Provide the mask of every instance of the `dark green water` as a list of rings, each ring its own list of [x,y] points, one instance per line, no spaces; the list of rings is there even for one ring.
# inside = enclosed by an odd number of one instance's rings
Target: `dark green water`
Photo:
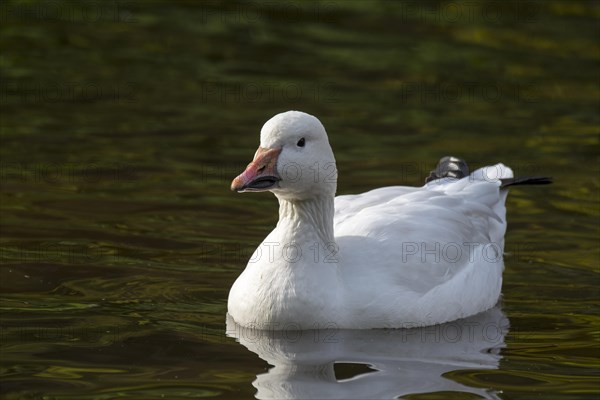
[[[252,398],[257,391],[262,398],[277,397],[287,389],[298,398],[413,398],[589,399],[599,395],[599,246],[600,6],[594,1],[449,2],[335,1],[297,2],[136,1],[124,2],[11,1],[0,4],[1,142],[1,394],[5,399],[107,399]],[[476,166],[503,161],[521,175],[551,175],[555,185],[510,190],[503,298],[500,307],[468,323],[480,330],[456,339],[450,332],[467,332],[462,324],[405,334],[401,332],[307,332],[301,337],[253,336],[225,323],[227,292],[256,246],[277,222],[276,199],[269,194],[235,195],[228,185],[253,156],[261,124],[276,113],[296,108],[317,115],[326,126],[339,166],[339,194],[354,193],[385,185],[420,185],[436,161],[446,153],[463,157]]]

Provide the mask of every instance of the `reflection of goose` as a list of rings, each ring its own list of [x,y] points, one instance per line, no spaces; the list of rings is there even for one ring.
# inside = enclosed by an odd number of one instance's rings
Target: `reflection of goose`
[[[274,116],[262,128],[260,145],[251,164],[232,183],[232,189],[238,191],[272,191],[280,202],[278,225],[263,242],[231,289],[227,310],[239,325],[268,329],[293,325],[302,329],[310,329],[332,322],[342,328],[379,328],[433,325],[472,315],[495,306],[500,294],[503,268],[502,255],[506,225],[505,212],[506,186],[517,183],[548,183],[547,179],[512,179],[511,169],[501,164],[476,170],[471,175],[463,161],[446,157],[431,176],[432,180],[423,187],[385,187],[358,195],[335,197],[337,174],[335,159],[324,128],[317,118],[301,112],[291,111]]]
[[[445,372],[466,369],[496,369],[500,360],[499,349],[504,347],[504,337],[508,330],[508,318],[496,307],[472,317],[444,324],[420,328],[385,330],[336,330],[333,325],[324,330],[284,331],[254,330],[242,327],[228,316],[227,325],[227,335],[234,337],[243,345],[273,366],[268,372],[257,376],[253,384],[258,390],[256,397],[262,399],[385,399],[411,394],[444,391],[472,393],[488,399],[499,399],[496,394],[485,389],[469,387],[444,377]],[[354,363],[367,365],[374,371],[361,374],[349,379],[336,379],[334,368],[335,363]]]

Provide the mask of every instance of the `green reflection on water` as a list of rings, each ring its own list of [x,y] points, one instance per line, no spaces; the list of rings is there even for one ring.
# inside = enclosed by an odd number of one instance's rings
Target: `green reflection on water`
[[[419,185],[440,156],[453,154],[466,158],[474,166],[503,161],[521,175],[552,175],[556,182],[551,188],[512,189],[509,204],[504,305],[512,326],[498,371],[454,371],[449,378],[474,387],[488,388],[506,398],[528,398],[535,393],[556,398],[585,398],[597,390],[598,330],[599,145],[598,26],[599,8],[592,1],[525,1],[525,10],[508,1],[493,18],[482,13],[499,2],[339,2],[106,2],[100,12],[96,3],[3,1],[0,29],[2,117],[0,123],[1,185],[2,390],[5,398],[139,398],[250,397],[254,392],[250,382],[266,365],[223,334],[227,291],[257,244],[276,222],[276,201],[270,195],[238,196],[229,193],[229,182],[252,157],[261,124],[276,112],[298,108],[318,115],[328,129],[340,170],[339,193],[351,193],[391,184]],[[444,13],[452,3],[471,15],[455,18]],[[419,398],[449,397],[448,392]]]

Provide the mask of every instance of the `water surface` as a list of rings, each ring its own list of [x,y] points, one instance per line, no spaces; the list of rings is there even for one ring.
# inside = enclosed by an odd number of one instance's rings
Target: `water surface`
[[[215,2],[182,1],[114,2],[8,1],[0,6],[1,137],[1,350],[2,397],[9,399],[144,399],[281,397],[290,393],[299,398],[435,398],[581,399],[598,396],[599,202],[599,4],[589,1],[475,2]],[[276,223],[276,200],[270,194],[238,195],[229,192],[229,182],[252,159],[261,125],[275,113],[295,108],[317,115],[327,127],[339,168],[339,194],[354,193],[385,185],[420,185],[440,156],[451,154],[465,158],[474,167],[502,161],[521,175],[553,175],[554,186],[512,189],[509,197],[503,298],[498,308],[478,317],[479,336],[469,337],[463,321],[431,331],[329,332],[280,338],[273,332],[254,336],[225,324],[227,292],[255,248]],[[497,331],[484,331],[491,318]],[[457,325],[464,334],[455,340]]]

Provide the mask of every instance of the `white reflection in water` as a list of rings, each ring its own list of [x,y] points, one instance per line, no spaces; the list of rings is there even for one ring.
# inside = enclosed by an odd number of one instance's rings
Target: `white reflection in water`
[[[501,358],[499,350],[505,346],[504,340],[509,328],[509,321],[499,306],[472,317],[436,326],[407,329],[347,330],[336,329],[333,324],[322,330],[294,331],[256,330],[240,327],[228,316],[226,333],[273,366],[268,372],[259,374],[253,384],[257,389],[256,397],[260,399],[388,399],[410,394],[438,392],[438,391],[472,393],[488,399],[499,399],[497,393],[490,390],[466,386],[444,377],[446,373],[457,370],[474,369],[497,369]],[[363,364],[358,374],[352,377],[336,378],[334,364]]]

